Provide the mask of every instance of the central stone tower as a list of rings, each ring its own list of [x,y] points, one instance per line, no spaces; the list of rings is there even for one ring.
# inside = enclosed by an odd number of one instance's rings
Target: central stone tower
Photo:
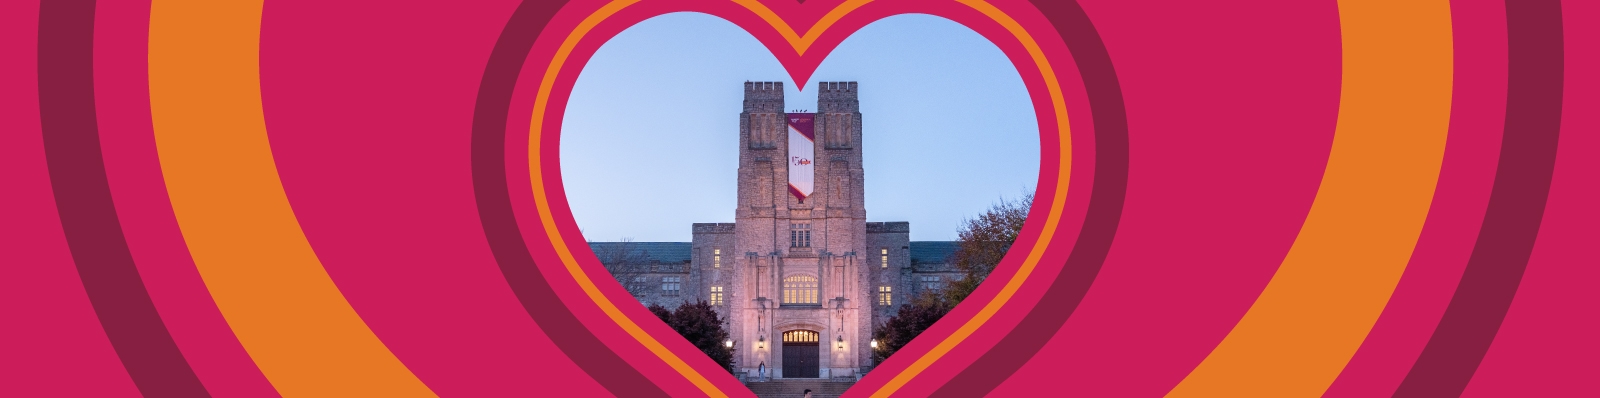
[[[733,289],[728,300],[730,325],[739,345],[737,367],[753,376],[763,364],[769,377],[786,378],[853,377],[870,362],[869,342],[873,308],[868,284],[872,254],[867,252],[866,211],[864,207],[861,122],[856,82],[823,82],[818,85],[817,113],[786,113],[782,82],[745,82],[744,105],[740,117],[738,189],[731,253],[717,253],[733,260],[732,272],[725,277]]]

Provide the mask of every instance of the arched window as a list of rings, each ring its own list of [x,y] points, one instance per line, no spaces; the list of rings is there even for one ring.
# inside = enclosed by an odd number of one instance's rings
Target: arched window
[[[783,278],[783,304],[819,304],[818,297],[818,281],[816,277],[805,275],[796,275]]]
[[[782,335],[782,341],[786,343],[817,343],[819,340],[819,333],[814,331],[802,330],[785,331]]]

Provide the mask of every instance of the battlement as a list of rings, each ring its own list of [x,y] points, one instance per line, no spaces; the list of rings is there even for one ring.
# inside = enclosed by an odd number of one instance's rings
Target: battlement
[[[866,232],[870,234],[877,233],[909,233],[909,222],[866,222]]]
[[[735,227],[735,223],[692,223],[692,234],[699,234],[712,233],[721,234],[730,234],[734,232]]]
[[[818,106],[817,111],[823,113],[835,112],[846,113],[858,112],[859,106],[858,99],[857,82],[819,82],[817,96]]]
[[[819,98],[828,97],[855,97],[857,90],[857,82],[818,82],[819,90],[818,92]]]
[[[744,112],[779,113],[784,112],[784,95],[783,82],[754,82],[746,81],[744,89]]]
[[[783,97],[783,82],[753,82],[747,81],[744,88],[745,98],[751,100],[759,99],[764,100],[781,100]]]

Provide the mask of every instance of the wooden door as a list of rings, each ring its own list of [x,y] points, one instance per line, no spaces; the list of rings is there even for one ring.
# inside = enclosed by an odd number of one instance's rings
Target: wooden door
[[[819,378],[819,348],[818,333],[813,331],[797,330],[783,333],[783,378]]]

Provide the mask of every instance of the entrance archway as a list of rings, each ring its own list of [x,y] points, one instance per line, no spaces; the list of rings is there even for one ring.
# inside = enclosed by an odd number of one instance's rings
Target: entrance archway
[[[819,378],[819,333],[815,331],[803,330],[785,331],[782,336],[783,344],[783,378]]]

